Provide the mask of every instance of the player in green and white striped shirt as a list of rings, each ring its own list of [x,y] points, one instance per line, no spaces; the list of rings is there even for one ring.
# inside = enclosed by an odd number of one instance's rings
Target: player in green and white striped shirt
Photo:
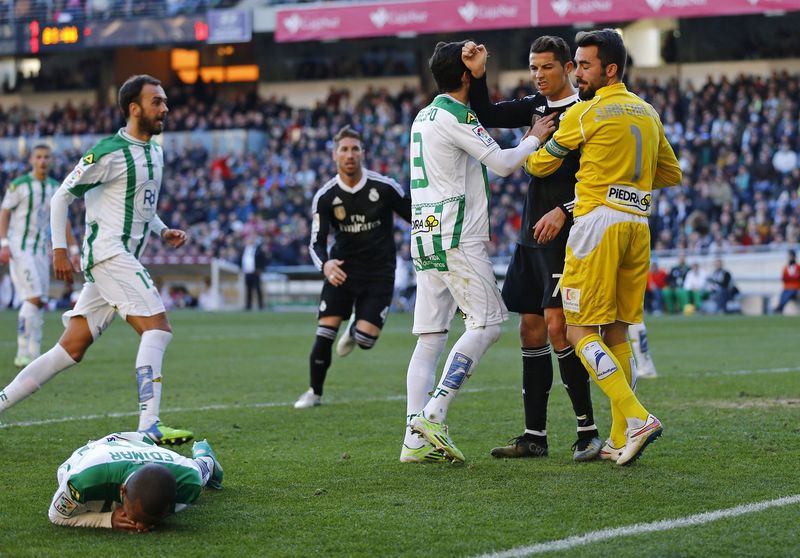
[[[86,280],[74,309],[64,314],[63,319],[66,330],[55,346],[24,369],[0,394],[0,412],[36,391],[39,387],[58,373],[80,361],[88,348],[119,313],[141,336],[136,362],[140,417],[137,430],[148,434],[157,444],[185,443],[193,437],[191,431],[168,428],[159,419],[162,381],[161,374],[163,355],[172,337],[163,302],[148,272],[139,261],[151,232],[159,236],[170,246],[177,248],[185,244],[186,236],[183,231],[168,228],[156,214],[163,169],[163,152],[152,136],[160,134],[168,111],[166,95],[158,80],[146,75],[130,77],[119,90],[119,104],[128,124],[116,134],[102,140],[86,154],[56,192],[51,201],[51,228],[53,236],[53,266],[56,278],[70,281],[73,269],[67,256],[65,230],[69,204],[78,197],[84,197],[86,209],[86,228],[81,264]]]
[[[18,177],[8,185],[0,211],[0,264],[9,265],[10,276],[21,303],[18,321],[17,352],[14,362],[15,366],[22,368],[39,356],[43,322],[43,314],[50,286],[50,269],[48,252],[50,200],[59,183],[49,175],[52,158],[50,146],[39,144],[32,148],[30,158],[31,172]],[[69,233],[70,249],[78,252]]]
[[[220,490],[223,479],[223,471],[213,451],[206,440],[195,442],[190,459],[170,450],[158,447],[146,434],[134,432],[121,432],[107,435],[76,450],[57,470],[58,487],[52,500],[48,515],[53,524],[75,527],[100,527],[145,532],[153,529],[158,522],[169,514],[181,511],[197,499],[205,485]]]

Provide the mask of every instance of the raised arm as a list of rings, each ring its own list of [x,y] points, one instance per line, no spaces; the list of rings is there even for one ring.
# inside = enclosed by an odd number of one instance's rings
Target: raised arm
[[[487,84],[485,63],[488,53],[483,45],[478,45],[469,41],[462,49],[462,59],[471,71],[469,97],[470,106],[477,115],[483,125],[490,128],[515,128],[529,126],[531,123],[533,106],[531,97],[494,103],[491,102]]]
[[[569,108],[563,115],[558,129],[543,147],[528,157],[526,164],[526,170],[533,176],[541,177],[550,175],[560,168],[565,157],[572,151],[579,148],[584,140],[580,125],[580,109],[576,109],[580,103]]]
[[[546,140],[554,130],[554,123],[555,113],[539,119],[536,123],[528,132],[521,142],[515,148],[492,151],[480,161],[499,176],[508,176],[522,165],[530,155],[538,149],[542,142]]]

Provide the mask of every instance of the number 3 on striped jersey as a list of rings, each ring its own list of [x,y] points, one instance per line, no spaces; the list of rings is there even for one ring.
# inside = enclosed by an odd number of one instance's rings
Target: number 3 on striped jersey
[[[412,133],[411,158],[411,189],[428,187],[429,183],[422,154],[422,134],[418,132]]]
[[[551,296],[552,298],[556,298],[557,297],[560,290],[561,279],[563,275],[563,274],[559,273],[555,273],[551,275],[553,279],[557,279],[556,285],[553,292]]]

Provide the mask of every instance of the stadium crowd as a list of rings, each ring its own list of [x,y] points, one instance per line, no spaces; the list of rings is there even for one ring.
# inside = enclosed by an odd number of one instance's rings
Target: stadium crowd
[[[28,22],[34,19],[62,23],[79,23],[85,21],[119,18],[175,16],[194,13],[205,10],[231,7],[236,4],[237,0],[139,0],[135,1],[125,0],[0,0],[0,23],[15,22]]]
[[[227,96],[212,86],[196,85],[169,89],[171,108],[168,130],[259,129],[269,134],[264,152],[214,157],[197,144],[179,152],[166,146],[166,181],[160,199],[160,213],[168,224],[190,230],[192,240],[185,253],[194,256],[213,256],[236,261],[248,234],[260,238],[271,265],[308,264],[308,212],[313,192],[335,173],[330,156],[330,139],[344,123],[358,128],[365,138],[366,166],[408,184],[407,154],[409,127],[416,112],[430,97],[410,88],[399,91],[371,90],[356,100],[345,90],[331,90],[327,100],[313,109],[293,109],[285,100],[260,98],[253,92]],[[800,242],[800,184],[798,114],[800,103],[800,77],[781,73],[767,79],[744,77],[679,88],[677,83],[636,82],[631,87],[656,107],[684,171],[684,185],[655,194],[651,224],[655,249],[678,249],[688,253],[720,252],[740,246],[792,243]],[[0,137],[85,133],[111,133],[122,125],[116,108],[100,104],[77,106],[67,103],[39,116],[18,107],[0,111]],[[528,179],[521,170],[506,178],[492,178],[493,255],[508,256],[513,250]],[[3,187],[26,167],[23,159],[0,157],[0,182]],[[53,176],[63,177],[78,158],[79,153],[57,153]],[[515,144],[522,130],[493,131],[500,144]],[[529,87],[522,83],[507,95],[530,95]],[[151,244],[150,254],[159,255],[159,243]],[[407,237],[407,230],[398,228],[398,238]],[[492,95],[502,98],[496,87]]]

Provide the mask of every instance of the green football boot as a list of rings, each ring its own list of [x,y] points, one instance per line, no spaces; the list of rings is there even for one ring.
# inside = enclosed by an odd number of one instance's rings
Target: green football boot
[[[465,460],[464,454],[457,448],[449,436],[447,424],[442,423],[438,423],[428,420],[421,411],[419,414],[412,419],[409,425],[412,432],[418,434],[434,446],[443,452],[449,459],[455,463],[463,463]]]
[[[159,421],[147,429],[140,432],[147,435],[158,445],[179,445],[191,441],[194,437],[193,432],[187,430],[170,428]]]
[[[400,457],[400,461],[404,463],[444,462],[449,460],[439,449],[428,443],[425,443],[424,445],[418,448],[409,448],[407,445],[403,444]]]

